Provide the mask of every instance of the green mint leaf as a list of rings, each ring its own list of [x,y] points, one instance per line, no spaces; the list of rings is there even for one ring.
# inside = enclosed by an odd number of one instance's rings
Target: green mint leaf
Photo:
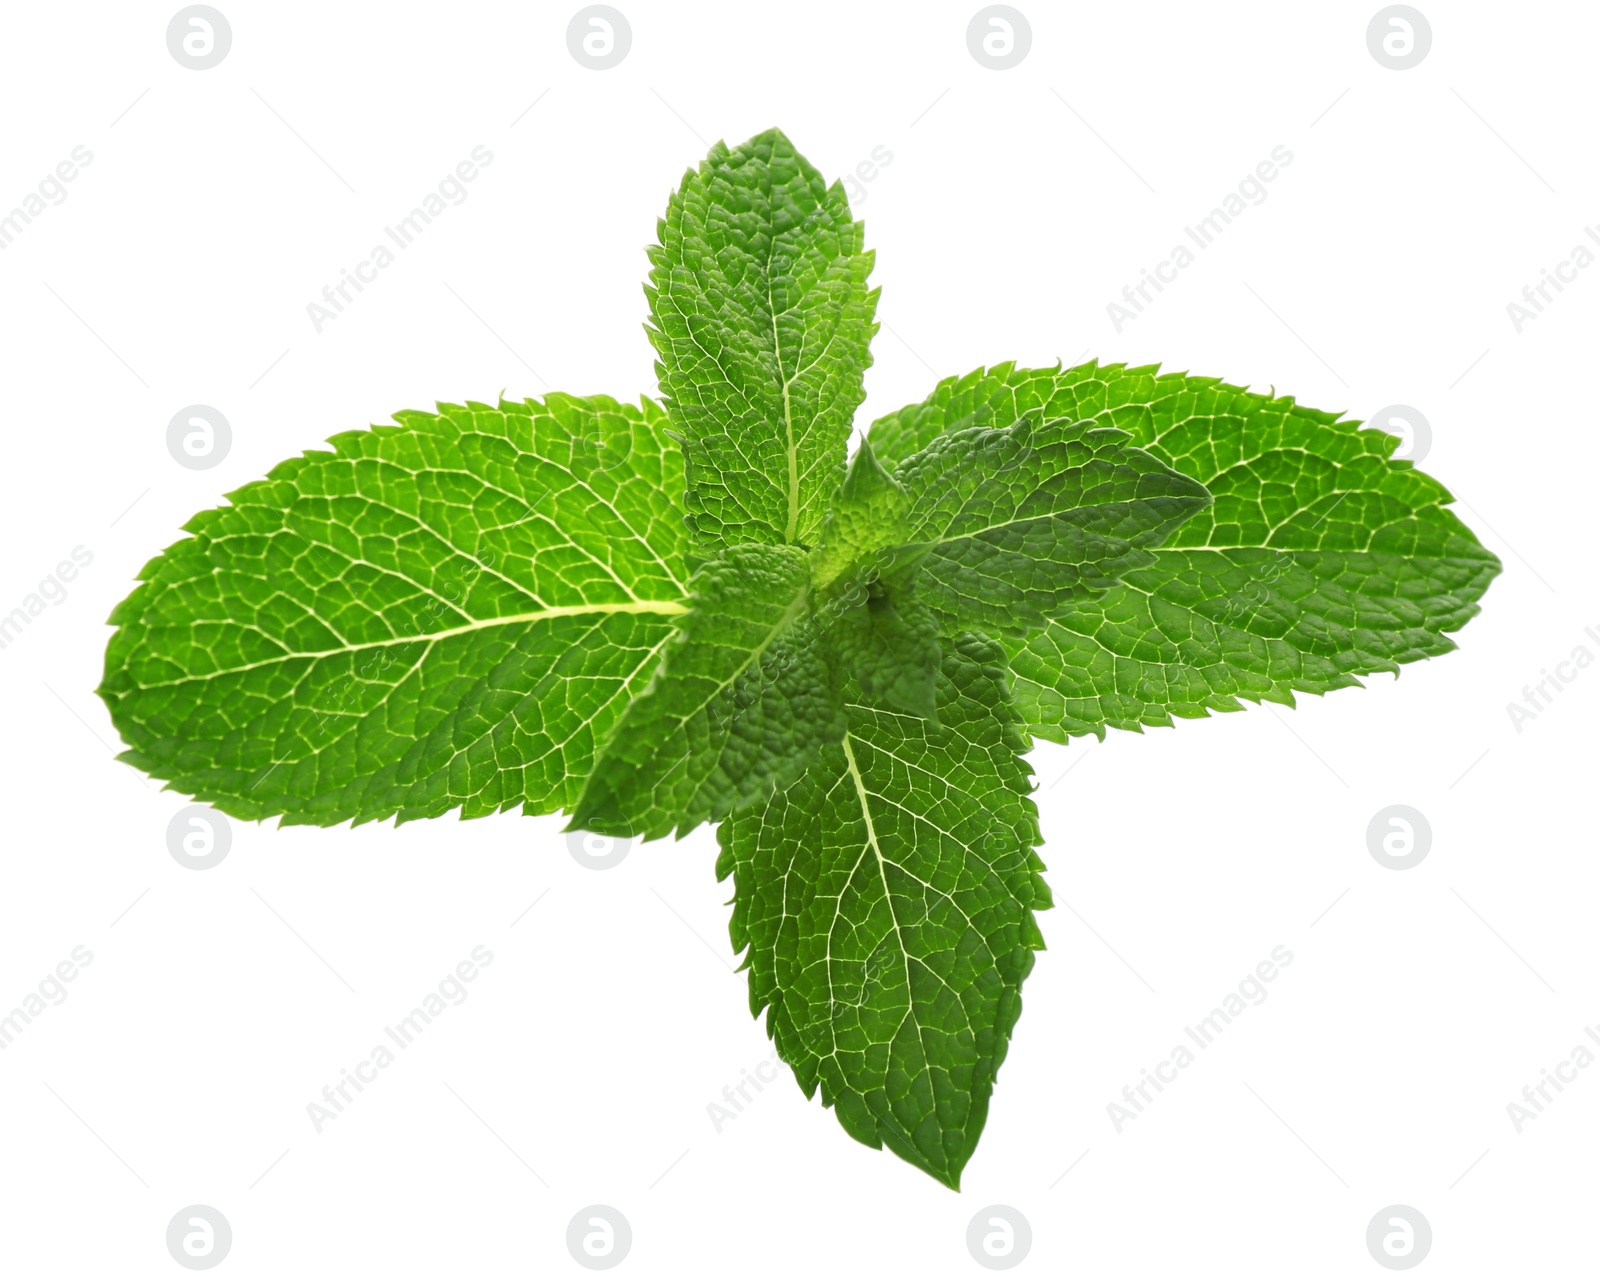
[[[1006,637],[1013,690],[1031,732],[1055,741],[1112,727],[1135,729],[1240,708],[1240,700],[1294,703],[1294,691],[1320,693],[1358,684],[1358,677],[1455,649],[1447,635],[1472,618],[1500,563],[1451,512],[1449,491],[1404,461],[1390,461],[1395,438],[1281,398],[1258,395],[1212,378],[1093,363],[1070,369],[1019,369],[1007,364],[941,382],[928,400],[873,423],[879,457],[907,457],[940,435],[1039,411],[1119,426],[1154,456],[1208,487],[1215,503],[1174,531],[1144,567],[1098,598],[1076,600],[1038,633]]]
[[[1205,487],[1130,444],[1124,431],[1063,418],[1045,422],[1028,417],[1004,428],[974,427],[939,436],[894,471],[912,501],[903,521],[908,539],[923,550],[916,591],[950,629],[977,625],[993,632],[1034,630],[1076,599],[1108,590],[1119,576],[1151,561],[1144,547],[1159,543],[1172,529],[1210,504]]]
[[[910,495],[876,460],[870,442],[863,439],[823,525],[820,546],[813,556],[813,584],[817,591],[830,668],[839,687],[853,677],[869,699],[931,719],[935,714],[935,681],[941,661],[941,628],[935,612],[915,597],[913,583],[922,548],[905,546]]]
[[[774,129],[732,150],[719,143],[670,199],[646,284],[664,406],[567,397],[399,414],[395,425],[341,435],[195,517],[114,612],[101,693],[128,748],[122,758],[235,816],[296,824],[571,810],[572,827],[652,838],[720,819],[718,877],[736,879],[731,935],[749,973],[749,1001],[809,1098],[820,1092],[848,1132],[956,1187],[977,1143],[1041,936],[1033,911],[1049,907],[1025,732],[1060,741],[1351,685],[1362,675],[1447,651],[1501,565],[1449,511],[1450,493],[1393,454],[1394,439],[1283,399],[1152,367],[982,368],[875,422],[847,469],[846,444],[876,329],[871,255],[844,197]]]
[[[238,817],[324,825],[506,810],[544,813],[571,806],[610,727],[655,666],[686,592],[681,460],[658,406],[552,394],[542,402],[440,405],[437,413],[399,412],[399,425],[346,433],[229,495],[230,505],[199,514],[185,526],[190,535],[144,566],[139,587],[116,608],[100,693],[130,750],[121,757],[180,790]]]
[[[842,475],[852,415],[862,400],[877,293],[866,288],[873,254],[863,251],[863,226],[853,220],[841,184],[829,185],[776,128],[730,150],[719,142],[696,171],[688,173],[658,226],[659,245],[650,249],[650,338],[659,356],[657,374],[674,426],[682,435],[687,474],[686,508],[696,541],[709,548],[746,541],[811,545]]]
[[[739,811],[719,827],[718,877],[735,877],[732,943],[746,954],[752,1013],[767,1009],[767,1028],[808,1098],[819,1090],[850,1135],[874,1148],[884,1146],[954,1189],[985,1123],[991,1091],[1021,1008],[1020,987],[1043,943],[1032,913],[1051,903],[1035,848],[1040,838],[1020,722],[1007,697],[1001,652],[993,643],[968,635],[947,644],[939,684],[939,725],[856,701],[848,706],[848,731],[798,783],[779,791],[765,807]]]
[[[649,686],[629,705],[592,774],[573,815],[572,826],[606,834],[657,838],[675,829],[680,836],[697,825],[767,797],[774,788],[797,779],[824,744],[838,740],[844,726],[812,615],[808,556],[798,547],[746,543],[732,546],[699,568],[690,584],[691,608],[676,621],[676,631]]]
[[[902,565],[886,553],[909,540],[905,521],[912,499],[899,482],[878,461],[869,440],[863,438],[822,526],[821,541],[813,559],[813,579],[818,589],[825,589],[853,569],[868,568],[867,575],[880,575]]]

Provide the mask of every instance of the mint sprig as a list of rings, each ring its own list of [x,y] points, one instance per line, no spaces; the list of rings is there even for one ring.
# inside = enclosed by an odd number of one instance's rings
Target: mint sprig
[[[731,936],[748,972],[751,1003],[808,1097],[820,1092],[851,1136],[895,1153],[953,1188],[975,1149],[1041,936],[1033,913],[1048,907],[1028,743],[1149,725],[1354,685],[1361,676],[1448,651],[1500,566],[1451,511],[1449,492],[1392,454],[1396,440],[1347,420],[1210,379],[1117,365],[1021,370],[1007,363],[941,382],[926,400],[879,419],[846,462],[875,324],[870,253],[844,199],[775,129],[731,150],[719,144],[670,199],[647,284],[663,402],[626,406],[603,396],[450,405],[335,438],[193,518],[114,612],[101,693],[137,767],[237,817],[319,825],[506,811],[571,813],[574,828],[648,838],[720,821],[718,875],[735,881]]]

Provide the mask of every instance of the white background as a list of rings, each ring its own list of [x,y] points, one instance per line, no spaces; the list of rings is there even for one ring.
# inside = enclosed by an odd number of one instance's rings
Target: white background
[[[1600,222],[1593,6],[1423,3],[1434,47],[1413,71],[1383,69],[1365,47],[1375,3],[1068,5],[1023,1],[1034,45],[1016,70],[992,72],[967,53],[972,3],[647,4],[622,0],[634,43],[620,67],[595,73],[567,52],[568,6],[219,4],[233,25],[230,56],[205,73],[178,66],[164,43],[174,4],[7,5],[0,68],[0,212],[82,144],[94,161],[0,256],[5,455],[0,612],[18,605],[75,545],[94,561],[0,658],[6,810],[0,1010],[16,1005],[78,944],[94,961],[0,1056],[0,1268],[19,1273],[177,1273],[162,1238],[180,1206],[209,1203],[235,1231],[223,1272],[575,1272],[564,1231],[580,1206],[610,1203],[631,1220],[633,1273],[978,1272],[963,1239],[975,1211],[1003,1202],[1032,1222],[1031,1272],[1378,1273],[1363,1238],[1375,1211],[1404,1202],[1432,1222],[1431,1272],[1591,1271],[1600,1067],[1589,1068],[1518,1134],[1505,1108],[1600,1025],[1592,746],[1600,667],[1517,733],[1505,707],[1600,625],[1594,578],[1594,345],[1600,270],[1586,272],[1519,335],[1505,308]],[[785,1075],[717,1133],[706,1109],[770,1051],[732,966],[710,832],[639,849],[607,873],[576,865],[551,817],[286,832],[234,822],[231,854],[205,873],[174,863],[165,830],[185,801],[112,759],[116,736],[96,696],[109,611],[191,514],[326,436],[442,399],[655,390],[640,280],[665,195],[716,137],[734,143],[775,123],[830,177],[885,149],[893,156],[857,200],[884,295],[862,424],[985,362],[1159,361],[1364,416],[1395,401],[1418,407],[1435,431],[1426,466],[1459,496],[1461,515],[1506,564],[1454,654],[1331,696],[1034,753],[1056,909],[962,1194],[852,1140]],[[1261,1003],[1119,1134],[1106,1109],[1278,944],[1295,956]],[[305,307],[480,143],[495,160],[412,248],[319,335]],[[1279,144],[1294,163],[1156,303],[1118,334],[1105,307]],[[495,960],[448,1013],[319,1135],[305,1109],[478,944]],[[235,435],[221,466],[190,472],[166,454],[166,422],[187,403],[216,405]],[[1368,819],[1393,802],[1425,812],[1434,846],[1418,868],[1392,873],[1367,853]]]

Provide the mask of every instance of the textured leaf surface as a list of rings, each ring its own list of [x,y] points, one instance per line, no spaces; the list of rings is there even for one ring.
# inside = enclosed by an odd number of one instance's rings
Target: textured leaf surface
[[[852,219],[841,184],[829,186],[780,131],[770,130],[730,151],[720,142],[671,198],[650,257],[649,296],[660,386],[683,442],[687,471],[686,505],[697,541],[711,548],[743,541],[813,545],[830,497],[843,475],[850,421],[861,400],[877,294],[866,287],[873,256],[863,250],[862,225]]]
[[[889,552],[909,540],[906,517],[912,503],[904,488],[876,459],[870,442],[863,438],[822,526],[820,543],[813,560],[814,581],[821,589],[850,574],[861,580],[873,579],[900,566]]]
[[[1051,902],[1035,849],[1040,840],[1019,719],[1007,700],[1001,653],[994,643],[967,635],[947,645],[939,688],[939,725],[856,701],[848,707],[848,732],[798,784],[722,823],[718,873],[736,879],[731,936],[736,950],[746,949],[752,1012],[767,1008],[768,1030],[809,1098],[819,1089],[849,1134],[875,1148],[883,1145],[953,1188],[976,1144],[1020,1008],[1020,986],[1043,943],[1032,914]]]
[[[936,715],[936,681],[941,662],[941,628],[936,614],[919,600],[909,584],[899,589],[877,579],[866,586],[867,598],[840,616],[827,630],[827,654],[836,682],[853,677],[868,700],[930,719]]]
[[[810,1098],[819,1091],[849,1133],[956,1188],[978,1141],[1041,936],[1033,912],[1048,907],[1026,732],[1059,741],[1353,684],[1359,675],[1447,651],[1500,565],[1450,512],[1448,492],[1392,455],[1394,439],[1282,399],[1155,368],[981,369],[876,422],[847,471],[845,448],[876,328],[871,258],[845,199],[774,129],[732,150],[719,143],[669,200],[646,286],[665,408],[568,397],[397,415],[398,424],[340,436],[194,518],[115,612],[101,693],[136,765],[235,816],[309,823],[572,810],[572,827],[652,838],[720,819],[718,877],[736,879],[730,934],[748,972],[750,1002]]]
[[[606,834],[660,837],[676,828],[680,834],[772,793],[773,788],[799,777],[825,743],[838,740],[844,725],[811,611],[809,562],[800,548],[749,543],[733,546],[698,569],[691,583],[691,609],[676,622],[676,632],[651,683],[628,708],[591,777],[574,814],[572,826]]]
[[[653,669],[687,590],[680,453],[663,435],[662,409],[552,394],[542,401],[395,414],[400,425],[346,433],[229,495],[231,505],[201,513],[185,526],[190,535],[144,566],[139,587],[114,611],[101,693],[129,749],[124,759],[235,816],[318,824],[434,816],[458,807],[469,817],[514,807],[538,814],[571,806],[611,725]]]
[[[1059,741],[1112,726],[1133,729],[1240,707],[1240,699],[1293,703],[1293,691],[1320,693],[1357,683],[1357,677],[1455,649],[1447,634],[1468,622],[1500,563],[1447,508],[1452,498],[1445,488],[1404,461],[1389,461],[1395,438],[1293,402],[1252,393],[1210,378],[1093,363],[1070,369],[1018,369],[1009,364],[942,381],[928,400],[873,423],[880,458],[906,458],[945,431],[1009,422],[1032,410],[1120,427],[1143,449],[1209,488],[1214,504],[1176,529],[1156,552],[1153,566],[1128,572],[1121,584],[1097,598],[1077,601],[1038,633],[1006,639],[1017,702],[1033,734]]]
[[[1083,421],[1022,419],[1003,428],[977,426],[941,435],[899,466],[895,475],[911,498],[904,522],[908,539],[926,550],[918,571],[917,593],[951,628],[978,626],[992,632],[1033,629],[1077,599],[1108,590],[1118,577],[1152,561],[1145,549],[1210,503],[1207,489],[1130,444],[1126,432]]]

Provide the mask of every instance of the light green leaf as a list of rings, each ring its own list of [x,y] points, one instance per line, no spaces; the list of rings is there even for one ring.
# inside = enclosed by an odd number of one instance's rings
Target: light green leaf
[[[914,595],[915,566],[924,550],[904,545],[910,496],[876,460],[869,442],[862,440],[823,525],[821,543],[812,560],[819,619],[824,628],[827,658],[838,688],[854,678],[869,699],[931,719],[935,712],[935,682],[941,660],[940,627],[937,615]]]
[[[990,1095],[1021,1008],[1020,987],[1043,943],[1032,913],[1051,903],[1036,850],[1040,838],[1019,719],[1007,699],[1002,654],[993,643],[967,634],[947,644],[939,686],[939,725],[855,700],[848,707],[848,730],[799,783],[779,791],[767,805],[738,812],[720,826],[719,877],[735,876],[732,944],[746,954],[752,1012],[767,1008],[767,1028],[809,1098],[819,1089],[849,1134],[872,1147],[884,1146],[952,1188],[957,1186],[987,1117]]]
[[[911,499],[903,521],[906,539],[923,551],[916,584],[918,597],[934,609],[948,629],[978,625],[991,632],[1035,630],[1074,601],[1109,589],[1118,577],[1152,560],[1145,550],[1210,503],[1206,489],[1129,444],[1125,431],[1062,419],[1040,422],[1031,416],[1004,428],[972,427],[939,436],[897,468],[895,475]]]
[[[872,579],[905,564],[885,553],[909,540],[905,519],[912,501],[900,483],[876,460],[870,441],[863,439],[823,522],[820,544],[813,558],[813,580],[818,589],[825,589],[848,574]]]
[[[144,566],[139,587],[114,610],[101,695],[129,747],[123,759],[234,816],[323,825],[439,815],[457,807],[468,817],[516,807],[539,814],[571,806],[611,725],[654,667],[687,591],[679,451],[664,439],[661,408],[552,394],[542,402],[452,405],[395,415],[399,424],[343,434],[229,495],[230,505],[198,514],[184,528],[190,535]]]
[[[1293,704],[1293,691],[1322,693],[1456,647],[1446,634],[1467,623],[1500,563],[1447,508],[1453,499],[1445,488],[1404,461],[1391,461],[1395,438],[1283,398],[1254,394],[1212,378],[1093,363],[1070,369],[1018,369],[1008,364],[941,382],[929,399],[873,423],[879,458],[906,458],[947,430],[1005,424],[1032,410],[1118,426],[1154,456],[1209,488],[1215,503],[1171,533],[1148,568],[1134,570],[1104,596],[1076,601],[1039,633],[1005,639],[1019,706],[1033,734],[1058,741],[1111,726],[1133,729],[1240,707],[1239,699]]]
[[[686,507],[696,541],[709,549],[745,541],[813,545],[829,499],[841,480],[851,419],[862,399],[877,293],[866,288],[873,254],[863,251],[863,226],[853,220],[841,184],[829,185],[776,128],[730,150],[719,142],[698,169],[687,174],[658,228],[660,244],[650,249],[650,338],[659,356],[656,373],[676,430],[682,434],[687,472]]]
[[[579,800],[571,825],[603,834],[657,838],[675,829],[680,836],[699,824],[766,797],[802,774],[824,744],[838,739],[844,728],[811,610],[809,560],[800,548],[747,543],[733,546],[698,569],[691,583],[691,609],[676,621],[676,631],[651,682],[629,706]]]

